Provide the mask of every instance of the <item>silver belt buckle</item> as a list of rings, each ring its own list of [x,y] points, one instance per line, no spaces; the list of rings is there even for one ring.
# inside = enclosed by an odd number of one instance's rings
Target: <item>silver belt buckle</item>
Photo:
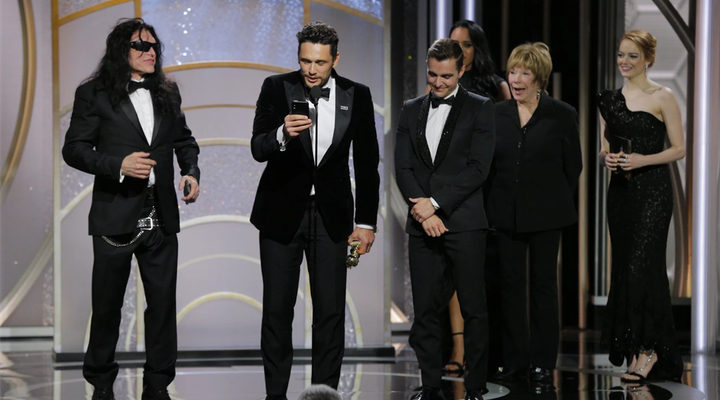
[[[138,221],[138,225],[140,230],[149,231],[154,229],[155,228],[154,221],[152,217],[146,217],[139,220]]]

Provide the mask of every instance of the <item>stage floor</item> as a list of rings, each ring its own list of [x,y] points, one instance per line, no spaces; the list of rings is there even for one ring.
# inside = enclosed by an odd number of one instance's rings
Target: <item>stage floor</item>
[[[580,342],[563,343],[553,389],[530,387],[526,384],[506,385],[489,383],[485,399],[531,399],[586,400],[617,399],[658,400],[671,399],[694,400],[719,398],[720,358],[716,356],[708,357],[685,357],[686,369],[682,384],[670,382],[657,382],[643,386],[630,387],[621,383],[619,377],[623,369],[609,365],[606,354],[585,350],[595,346]],[[92,388],[83,381],[79,363],[54,363],[49,340],[12,340],[0,341],[0,399],[70,400],[91,399]],[[258,360],[214,359],[210,360],[183,360],[179,364],[176,378],[169,390],[174,400],[260,400],[264,398],[263,368]],[[370,358],[345,360],[339,389],[344,399],[371,400],[392,400],[409,399],[421,383],[415,355],[407,345],[407,337],[396,336],[394,345],[397,354],[394,359]],[[117,400],[139,400],[142,388],[142,368],[140,362],[122,364],[114,389]],[[310,382],[310,368],[305,359],[299,359],[293,367],[288,398],[294,400]],[[462,380],[458,378],[446,378],[443,382],[446,399],[464,399]]]

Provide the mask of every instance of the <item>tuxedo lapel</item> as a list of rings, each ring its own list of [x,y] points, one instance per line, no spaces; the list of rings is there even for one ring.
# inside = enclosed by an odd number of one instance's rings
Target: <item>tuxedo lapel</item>
[[[432,168],[433,166],[432,156],[427,143],[426,134],[426,127],[430,104],[430,95],[426,95],[420,106],[420,110],[417,121],[416,147],[418,153],[421,159],[426,163],[428,167]]]
[[[144,142],[147,143],[147,139],[144,134],[138,118],[134,108],[129,98],[129,97],[121,101],[120,107],[124,114],[128,119],[131,124],[135,129],[136,133],[139,134]]]
[[[461,87],[460,87],[444,125],[436,154],[434,165],[436,166],[441,164],[447,153],[455,128],[456,123],[461,113],[463,105],[467,96],[467,92]]]
[[[158,105],[156,104],[154,96],[153,97],[153,104],[154,120],[154,124],[151,141],[151,144],[155,143],[162,121],[162,114],[158,112]]]
[[[354,94],[354,87],[350,86],[347,90],[341,87],[339,80],[336,76],[335,85],[335,123],[332,142],[320,162],[319,167],[323,165],[325,161],[329,159],[332,152],[336,150],[339,144],[347,132],[353,111],[352,107]]]
[[[292,104],[293,100],[307,101],[304,86],[301,79],[294,81],[284,81],[284,86],[285,94],[288,104],[288,110],[292,110]],[[303,132],[298,137],[309,159],[314,160],[313,156],[311,140],[309,132]]]

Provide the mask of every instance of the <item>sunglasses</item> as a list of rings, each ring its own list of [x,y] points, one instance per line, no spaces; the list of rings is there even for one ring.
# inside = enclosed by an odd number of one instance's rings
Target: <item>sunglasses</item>
[[[156,43],[149,42],[141,40],[136,40],[138,41],[134,41],[130,42],[130,48],[134,49],[138,51],[145,52],[149,51],[151,48],[155,50],[156,53],[158,53],[160,49],[160,44],[156,42]]]

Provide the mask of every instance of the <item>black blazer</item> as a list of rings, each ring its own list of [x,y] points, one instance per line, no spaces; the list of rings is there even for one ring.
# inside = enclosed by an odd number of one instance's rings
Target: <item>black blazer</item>
[[[336,96],[335,128],[332,143],[315,170],[310,136],[306,132],[288,142],[283,152],[276,137],[276,131],[284,122],[285,115],[289,114],[292,100],[306,100],[304,85],[300,71],[266,77],[258,99],[252,133],[251,148],[253,156],[258,162],[268,162],[259,183],[250,220],[262,233],[275,240],[288,244],[299,227],[310,197],[311,188],[314,183],[316,205],[331,239],[336,242],[347,239],[353,229],[353,214],[356,223],[375,226],[379,199],[379,176],[378,172],[379,154],[372,98],[368,87],[339,76],[334,72]],[[353,200],[349,168],[349,151],[352,142],[356,205]]]
[[[577,219],[574,197],[582,165],[576,110],[572,106],[547,96],[542,96],[534,113],[525,126],[521,128],[515,100],[506,100],[495,105],[497,142],[492,171],[489,180],[488,212],[492,226],[506,231],[531,232],[554,229],[573,224]]]
[[[162,220],[165,233],[179,232],[179,213],[173,175],[173,150],[175,151],[182,175],[191,175],[199,180],[200,176],[198,161],[199,147],[186,124],[184,115],[177,109],[177,116],[159,114],[158,105],[154,104],[155,115],[152,142],[148,143],[129,97],[125,97],[114,109],[110,103],[109,94],[99,81],[93,80],[79,86],[76,91],[72,116],[62,151],[65,162],[70,166],[95,176],[91,208],[89,215],[89,234],[94,235],[114,235],[130,233],[135,230],[146,196],[147,179],[138,179],[127,176],[120,183],[120,169],[123,159],[131,153],[141,151],[150,153],[150,158],[158,162],[154,169],[158,212]]]
[[[408,101],[404,105],[400,115],[395,147],[395,164],[397,184],[408,206],[406,232],[412,235],[420,236],[425,234],[420,223],[410,217],[409,212],[413,205],[408,199],[418,197],[433,197],[440,207],[436,214],[441,218],[450,232],[456,232],[483,229],[488,227],[484,206],[482,187],[488,174],[493,156],[495,136],[492,102],[488,99],[468,92],[460,87],[445,124],[434,162],[432,160],[425,136],[425,130],[430,103],[428,94]]]

